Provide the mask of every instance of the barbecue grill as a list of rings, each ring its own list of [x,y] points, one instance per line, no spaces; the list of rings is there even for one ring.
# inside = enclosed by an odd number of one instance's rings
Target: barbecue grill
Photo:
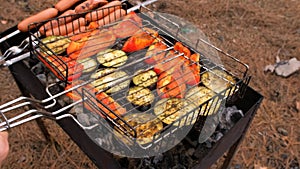
[[[243,137],[263,97],[248,86],[250,78],[247,74],[248,66],[235,58],[212,45],[206,40],[201,38],[187,39],[183,31],[185,27],[175,22],[173,18],[168,15],[157,13],[144,7],[139,9],[142,25],[129,20],[147,35],[154,36],[146,29],[149,28],[159,33],[160,37],[152,37],[158,41],[163,43],[168,47],[163,52],[171,51],[176,42],[181,42],[194,53],[200,53],[200,62],[194,63],[182,53],[178,51],[170,58],[160,60],[158,64],[164,64],[181,57],[200,67],[202,77],[207,73],[211,73],[219,80],[227,84],[223,90],[215,92],[215,95],[201,104],[194,107],[168,124],[164,124],[162,128],[152,136],[146,144],[142,144],[137,141],[137,127],[132,125],[129,121],[112,109],[102,100],[97,98],[97,94],[107,91],[112,87],[130,79],[137,75],[135,71],[140,69],[147,70],[153,69],[153,65],[144,64],[146,50],[141,50],[137,52],[128,53],[128,58],[134,58],[116,69],[126,71],[129,75],[115,80],[109,85],[100,91],[96,91],[86,88],[79,91],[80,87],[93,83],[95,79],[85,78],[90,76],[82,76],[83,82],[73,86],[67,90],[63,88],[72,83],[69,79],[71,75],[68,65],[68,61],[64,61],[57,53],[43,42],[43,36],[37,33],[39,26],[47,22],[33,24],[30,33],[30,47],[31,57],[11,65],[9,68],[25,97],[31,95],[35,98],[21,97],[1,106],[1,113],[2,117],[1,130],[16,126],[25,122],[42,117],[48,117],[57,120],[57,122],[96,164],[100,167],[118,168],[119,166],[108,152],[101,148],[93,136],[93,130],[99,132],[99,127],[105,127],[113,133],[116,131],[126,139],[116,137],[122,148],[116,148],[115,154],[124,155],[121,151],[131,152],[137,149],[144,153],[152,149],[159,149],[167,142],[173,141],[176,145],[188,135],[199,135],[204,128],[206,119],[212,114],[217,114],[224,109],[221,105],[228,106],[235,105],[244,112],[244,117],[239,120],[212,148],[207,151],[207,155],[201,156],[199,163],[195,167],[203,168],[209,166],[221,156],[230,148],[228,156],[223,166],[228,165],[239,143]],[[32,68],[41,63],[46,67],[45,71],[50,73],[49,77],[53,78],[56,82],[52,84],[43,83],[34,73]],[[68,112],[71,108],[78,105],[82,111],[98,119],[97,123],[83,124],[83,120]],[[137,111],[136,107],[131,105],[126,99],[126,88],[115,94],[116,100],[122,107],[126,107],[126,115]],[[81,99],[62,106],[57,102],[69,92],[76,92],[81,95]],[[7,112],[27,105],[31,105],[35,108],[10,119],[5,116]],[[127,20],[121,20],[116,22],[107,23],[99,29],[108,30]],[[161,99],[157,92],[154,101],[150,108],[141,112],[153,113],[155,105]],[[118,50],[127,38],[119,38],[110,47]],[[2,51],[6,51],[6,49],[17,44],[7,39],[2,47]],[[184,134],[183,138],[171,139],[171,136],[183,130],[191,131]],[[14,27],[2,33],[2,37],[17,29]],[[205,86],[201,81],[196,84],[188,86],[189,89],[198,86]],[[21,41],[28,36],[22,33],[16,36]],[[226,76],[216,74],[214,70],[225,72]],[[126,9],[130,4],[126,3],[121,6]],[[85,29],[79,33],[95,31]],[[147,154],[143,157],[156,155],[154,150],[154,154]],[[70,38],[77,35],[69,35],[64,38]],[[227,76],[232,77],[234,81],[228,80]],[[214,58],[222,58],[222,63]],[[90,36],[95,39],[100,36]],[[106,74],[113,74],[115,70]],[[128,150],[124,150],[125,143]],[[165,120],[168,116],[160,120]],[[31,84],[35,84],[34,88]]]

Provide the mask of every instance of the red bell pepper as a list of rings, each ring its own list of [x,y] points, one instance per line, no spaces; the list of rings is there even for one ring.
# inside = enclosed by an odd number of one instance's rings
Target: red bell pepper
[[[165,58],[161,60],[154,66],[154,70],[157,74],[161,74],[163,72],[167,72],[171,73],[175,71],[178,71],[183,63],[184,63],[184,60],[183,60],[177,56],[179,54],[177,54],[173,51],[169,51]]]
[[[170,74],[168,72],[164,72],[159,76],[157,84],[157,89],[158,95],[162,98],[183,98],[186,90],[186,86],[183,80],[181,75],[177,72],[172,72],[174,73]]]
[[[157,36],[158,38],[158,32],[149,28],[145,28],[136,33],[132,36],[125,42],[123,48],[121,49],[125,52],[134,52],[145,48],[151,45],[155,39]]]
[[[167,46],[164,44],[160,42],[156,42],[149,47],[147,52],[145,56],[146,57],[145,62],[145,63],[150,64],[155,64],[163,61],[164,56],[166,52],[163,50],[167,49]]]
[[[83,88],[90,92],[95,93],[97,92],[96,87],[95,89],[92,85],[88,84],[85,84],[87,85],[84,85],[73,90],[67,93],[66,92],[66,96],[67,96],[74,101],[78,101],[78,100],[82,99],[82,96],[81,96]],[[76,80],[74,81],[70,84],[68,84],[65,88],[65,90],[67,90],[71,88],[84,83],[84,81],[80,80]]]
[[[191,85],[198,85],[196,84],[200,83],[200,68],[199,63],[200,55],[196,53],[190,56],[191,61],[185,62],[182,67],[182,75],[186,84]]]
[[[97,106],[109,116],[110,118],[114,119],[117,117],[112,113],[109,110],[103,106],[104,104],[107,107],[116,114],[119,115],[124,115],[126,113],[126,109],[124,108],[120,105],[112,98],[109,96],[104,92],[100,92],[100,93],[96,95],[96,98],[101,102],[100,104],[97,100]],[[106,117],[102,114],[98,114],[100,115],[104,118]]]
[[[179,52],[184,54],[185,56],[189,58],[191,56],[191,52],[190,51],[187,47],[183,46],[181,42],[176,42],[174,46],[174,50],[178,51]]]

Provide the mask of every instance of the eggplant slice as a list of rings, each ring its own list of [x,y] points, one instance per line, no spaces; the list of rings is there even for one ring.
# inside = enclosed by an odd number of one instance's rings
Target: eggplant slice
[[[55,54],[59,55],[65,52],[69,45],[71,41],[70,39],[64,36],[56,36],[52,35],[54,36],[49,36],[41,40],[41,42],[45,45],[42,45],[40,46],[42,51],[46,53],[45,54],[51,55]],[[48,47],[50,50],[50,51],[47,49]]]
[[[143,106],[147,107],[149,105],[153,102],[155,97],[153,93],[148,88],[144,88],[140,86],[134,86],[129,89],[127,96],[127,100],[133,104],[133,105],[138,106]]]
[[[152,70],[145,71],[141,70],[140,70],[136,72],[138,73],[137,75],[133,77],[133,83],[138,86],[144,87],[148,87],[152,88],[151,87],[155,86],[156,83],[158,79],[157,73]]]

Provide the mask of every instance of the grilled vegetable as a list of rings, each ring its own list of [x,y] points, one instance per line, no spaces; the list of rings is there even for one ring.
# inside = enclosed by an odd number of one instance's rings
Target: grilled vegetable
[[[90,58],[83,58],[85,59],[80,59],[76,60],[77,62],[82,64],[83,66],[83,73],[86,73],[91,72],[96,69],[98,65],[96,61],[94,59]]]
[[[116,39],[112,32],[106,29],[99,30],[97,29],[88,34],[87,33],[88,37],[84,37],[78,41],[74,42],[75,41],[72,42],[67,50],[67,54],[69,54],[72,59],[77,59],[77,58],[81,59],[90,57],[96,54],[101,51],[105,50],[113,45]]]
[[[208,88],[218,93],[221,92],[229,87],[234,85],[235,83],[235,81],[232,76],[229,75],[224,71],[216,69],[213,69],[215,70],[205,72],[202,76],[201,78],[202,83]]]
[[[186,84],[191,85],[191,86],[196,85],[200,83],[200,68],[199,63],[198,65],[200,59],[200,55],[196,53],[194,54],[192,54],[190,58],[191,60],[191,61],[189,60],[185,62],[184,63],[182,67],[182,71],[184,80],[186,83]]]
[[[104,66],[109,67],[118,67],[126,63],[128,57],[125,52],[121,51],[122,50],[107,49],[107,50],[97,53],[96,57],[97,57],[98,62]]]
[[[140,30],[142,25],[142,20],[135,12],[131,12],[122,18],[122,19],[119,23],[111,28],[111,29],[115,35],[116,36],[119,38],[125,38],[131,36]]]
[[[183,46],[181,42],[176,42],[174,46],[174,50],[175,50],[179,52],[185,54],[183,55],[189,58],[191,56],[191,52],[190,51],[187,47]]]
[[[169,51],[163,60],[162,60],[154,66],[154,70],[157,74],[161,74],[163,72],[167,72],[169,73],[176,72],[180,71],[181,67],[183,64],[185,60],[179,58],[177,53],[174,53],[176,52],[172,50],[170,51]]]
[[[41,50],[45,53],[49,55],[57,54],[57,55],[61,54],[66,51],[71,41],[70,40],[70,39],[63,36],[49,36],[41,40],[41,42],[46,45],[41,45]],[[51,52],[44,46],[47,46],[52,52]],[[53,51],[55,53],[52,53]]]
[[[173,72],[172,74],[166,73],[168,72],[164,72],[159,76],[157,84],[157,89],[158,95],[162,98],[183,98],[186,88],[186,86],[181,75],[177,72]]]
[[[100,69],[98,70],[93,74],[91,76],[92,79],[98,79],[103,77],[114,72],[116,69],[114,68],[106,68],[104,69]]]
[[[103,69],[105,70],[100,70],[91,76],[91,78],[98,77],[100,78],[96,78],[91,84],[98,90],[106,90],[105,92],[108,93],[114,93],[119,91],[129,86],[130,82],[130,81],[126,72],[122,71],[118,71],[111,73],[111,69],[109,70]],[[109,72],[110,74],[105,73],[105,72]],[[119,81],[118,83],[114,83],[117,81]],[[97,76],[100,75],[102,74],[102,76],[101,76]],[[103,74],[106,74],[108,75],[104,75],[104,77]],[[108,90],[105,89],[109,88]],[[126,80],[121,80],[124,79]]]
[[[212,99],[216,94],[216,93],[209,89],[203,86],[197,86],[192,88],[188,91],[187,92],[185,98],[196,104],[198,106],[202,106],[201,110],[200,115],[204,116],[208,115],[212,115],[214,113],[219,109],[220,105],[220,99],[218,102],[218,97],[216,97],[212,100],[209,99]],[[207,103],[205,102],[209,100],[211,100]]]
[[[155,85],[158,79],[157,74],[152,70],[144,71],[140,70],[137,75],[133,77],[133,83],[138,86],[146,87],[150,87],[150,88],[154,85]]]
[[[139,86],[134,86],[129,89],[127,96],[127,100],[133,104],[133,105],[138,106],[147,106],[151,104],[154,100],[154,95],[148,88],[144,88]]]
[[[133,113],[135,114],[130,114],[125,116],[124,119],[131,127],[135,129],[136,133],[136,137],[134,139],[134,133],[131,128],[124,124],[124,122],[120,122],[120,123],[125,130],[128,131],[131,136],[126,136],[126,134],[116,127],[115,128],[114,132],[116,136],[120,138],[124,143],[129,144],[131,143],[127,139],[135,141],[140,144],[145,144],[149,143],[153,140],[153,136],[159,132],[163,129],[163,125],[161,121],[156,117],[154,115],[143,113]]]
[[[38,56],[39,59],[43,62],[45,66],[51,70],[51,72],[55,74],[55,76],[61,80],[65,80],[66,76],[67,77],[67,81],[74,81],[72,80],[77,79],[81,76],[83,69],[83,65],[80,64],[76,62],[76,61],[66,57],[58,56]]]
[[[197,116],[197,114],[196,105],[191,102],[188,100],[176,98],[172,98],[166,99],[167,98],[159,100],[155,105],[154,108],[154,112],[157,117],[165,123],[168,124],[174,123],[173,125],[177,126],[192,125],[196,122]],[[175,123],[176,120],[180,120],[176,122]]]
[[[158,38],[158,32],[149,28],[144,28],[137,32],[126,41],[122,49],[123,51],[128,52],[134,52],[145,48],[151,45],[155,39],[157,36]]]
[[[95,93],[98,91],[91,85],[89,84],[83,85],[81,85],[85,82],[81,80],[77,80],[73,81],[70,85],[69,83],[65,88],[65,90],[68,90],[75,86],[79,85],[81,86],[67,93],[66,92],[66,96],[67,96],[74,101],[78,101],[78,100],[82,99],[82,90],[84,89],[90,92]]]
[[[163,61],[164,57],[166,52],[164,50],[168,49],[166,45],[162,43],[162,40],[158,41],[159,40],[155,40],[153,44],[149,47],[145,56],[146,57],[145,62],[145,63],[150,64],[155,64]]]
[[[98,99],[98,101],[96,101],[98,107],[102,110],[100,114],[102,117],[106,118],[106,116],[110,117],[110,118],[114,119],[118,118],[115,115],[115,114],[121,116],[119,115],[123,115],[127,112],[126,109],[119,104],[112,98],[109,96],[104,92],[100,92],[100,93],[96,95],[96,99]],[[111,110],[109,110],[103,106],[104,105],[110,109]],[[111,112],[112,110],[113,112],[113,113]],[[104,111],[105,113],[105,114],[103,113]]]

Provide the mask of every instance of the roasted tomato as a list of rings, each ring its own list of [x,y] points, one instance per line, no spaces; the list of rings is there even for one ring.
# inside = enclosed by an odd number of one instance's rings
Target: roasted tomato
[[[154,64],[158,63],[162,61],[164,57],[166,52],[165,51],[167,48],[167,46],[161,42],[159,41],[157,41],[149,47],[145,56],[146,57],[145,62],[145,63],[150,64]]]
[[[184,80],[188,85],[198,85],[196,84],[200,83],[200,67],[198,63],[199,63],[200,55],[196,53],[192,55],[191,55],[190,59],[192,60],[188,62],[184,62],[183,66],[182,67],[182,72]]]
[[[125,38],[131,36],[140,30],[142,25],[142,20],[135,12],[131,12],[125,16],[120,22],[120,23],[112,27],[111,28],[116,37],[121,38]]]
[[[116,118],[115,114],[118,115],[122,115],[126,113],[126,109],[124,108],[120,105],[112,98],[105,93],[104,92],[100,92],[100,93],[96,95],[97,100],[98,98],[97,105],[104,113],[99,115],[105,118],[107,116],[114,119]],[[110,111],[107,109],[108,108],[112,111]],[[113,111],[114,113],[110,112]],[[102,103],[99,103],[100,102]],[[104,105],[106,106],[103,106]]]
[[[122,49],[123,51],[128,52],[134,52],[145,48],[151,45],[155,39],[158,35],[158,32],[149,28],[144,28],[144,29],[139,31],[129,38],[125,43]]]
[[[168,72],[163,72],[159,77],[158,79],[157,88],[158,95],[162,98],[183,98],[186,88],[186,86],[183,80],[181,75],[177,72],[173,72],[172,74],[166,73]]]

